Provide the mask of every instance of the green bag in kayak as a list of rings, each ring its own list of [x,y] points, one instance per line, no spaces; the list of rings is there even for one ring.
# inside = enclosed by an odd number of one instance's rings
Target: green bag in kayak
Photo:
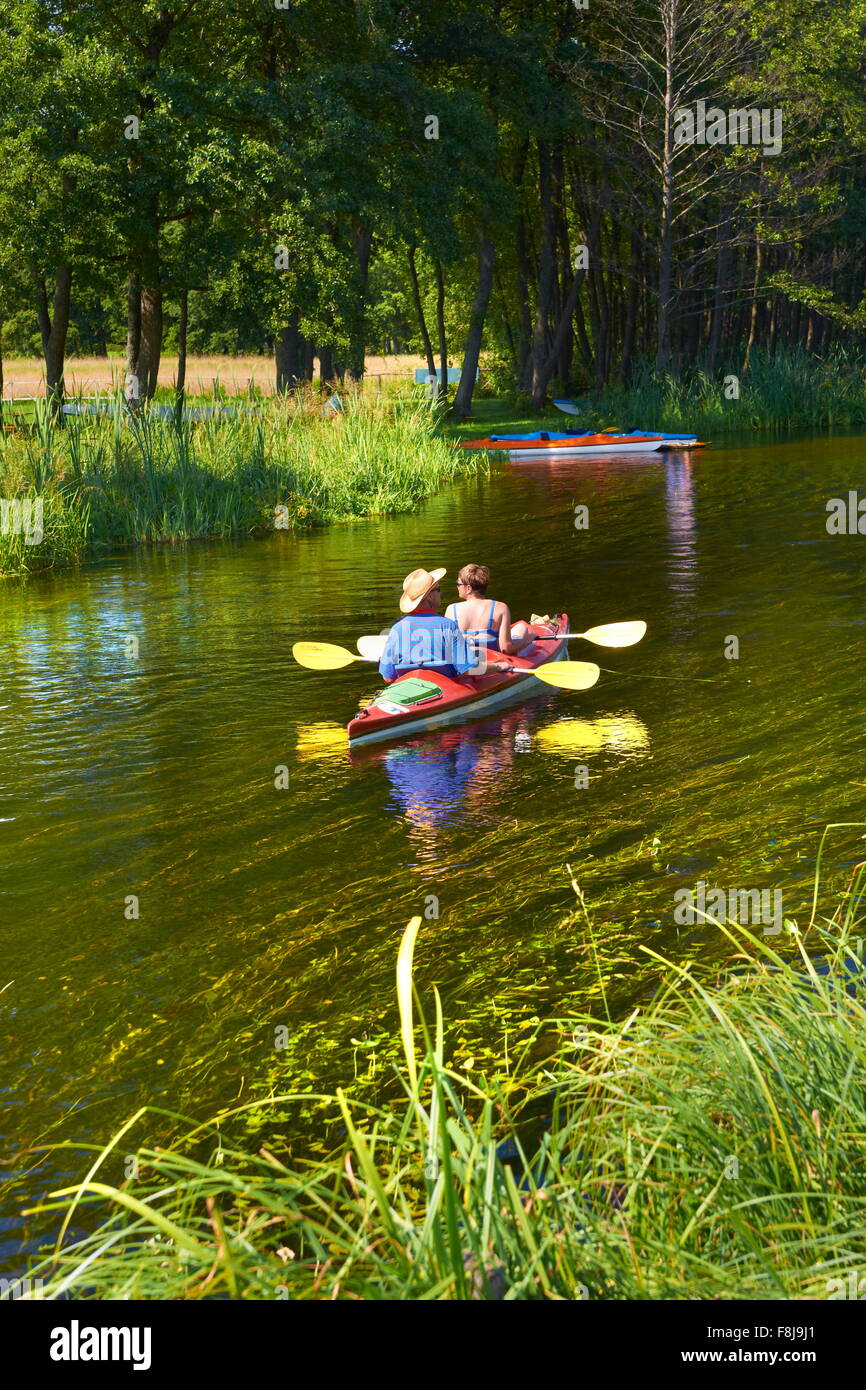
[[[388,699],[403,705],[410,705],[426,701],[441,695],[441,688],[434,683],[416,678],[409,678],[404,680],[399,680],[388,686],[386,691],[382,692]]]

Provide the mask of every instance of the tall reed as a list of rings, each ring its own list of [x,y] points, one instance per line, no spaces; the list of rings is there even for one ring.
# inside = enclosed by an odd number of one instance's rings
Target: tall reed
[[[326,418],[319,395],[306,391],[287,401],[273,401],[201,419],[166,418],[147,404],[132,414],[119,400],[107,401],[105,413],[71,415],[60,430],[45,409],[38,410],[34,432],[23,437],[5,437],[0,445],[0,495],[7,497],[42,496],[47,521],[42,544],[25,546],[22,536],[0,536],[0,573],[17,573],[80,560],[84,555],[119,546],[210,537],[222,538],[286,527],[303,527],[411,509],[431,493],[480,465],[472,455],[459,452],[437,432],[437,420],[425,402],[409,395],[344,392],[342,413]]]
[[[604,422],[627,428],[656,429],[688,429],[693,432],[716,430],[747,430],[828,429],[866,424],[866,360],[840,347],[820,359],[798,347],[771,355],[761,350],[753,353],[747,370],[739,359],[718,366],[712,373],[700,366],[680,371],[657,372],[652,364],[642,360],[636,363],[628,387],[615,385],[605,388]]]
[[[147,1142],[163,1112],[140,1110],[89,1163],[81,1183],[53,1195],[43,1208],[65,1218],[56,1249],[33,1273],[48,1278],[46,1297],[305,1299],[797,1299],[826,1297],[866,1261],[866,994],[856,912],[866,875],[858,864],[837,917],[802,929],[790,922],[781,949],[730,923],[723,927],[733,958],[720,977],[668,962],[663,985],[647,1006],[614,1023],[584,1014],[547,1025],[543,1061],[531,1042],[495,1082],[451,1068],[439,996],[433,991],[434,1024],[428,1028],[412,981],[419,917],[408,923],[397,961],[397,992],[405,1063],[402,1101],[385,1108],[362,1104],[340,1090],[332,1102],[345,1136],[331,1157],[299,1164],[266,1149],[251,1155],[225,1141],[226,1127],[249,1105],[190,1128],[168,1149]],[[67,1231],[81,1225],[84,1207],[102,1219],[94,1234],[66,1243]],[[120,1158],[135,1152],[136,1177],[124,1181]]]

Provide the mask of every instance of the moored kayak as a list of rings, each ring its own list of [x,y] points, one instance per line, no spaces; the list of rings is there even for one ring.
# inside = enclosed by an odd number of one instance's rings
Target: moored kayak
[[[491,653],[491,661],[508,661],[512,672],[492,671],[482,676],[454,678],[423,668],[408,672],[392,683],[350,721],[348,731],[350,747],[421,732],[451,723],[483,716],[513,700],[529,698],[550,689],[530,675],[520,676],[521,671],[529,672],[546,662],[563,660],[567,655],[567,642],[545,642],[537,645],[524,657]],[[400,685],[418,679],[437,689],[419,702],[404,706],[399,703]],[[532,631],[540,636],[549,636],[557,632],[569,633],[568,614],[561,614],[556,627],[546,624],[531,624]]]
[[[493,435],[481,440],[465,441],[460,447],[508,452],[511,457],[549,456],[553,454],[646,453],[662,450],[690,449],[706,447],[694,435],[632,431],[620,434],[609,432],[598,433],[587,431],[568,434],[544,431],[533,434]]]

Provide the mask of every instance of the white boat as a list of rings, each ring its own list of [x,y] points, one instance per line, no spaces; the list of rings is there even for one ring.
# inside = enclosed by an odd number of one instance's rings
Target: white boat
[[[507,452],[512,459],[520,459],[540,457],[635,453],[645,454],[666,450],[686,450],[705,446],[693,435],[653,433],[641,431],[617,433],[612,431],[598,432],[587,431],[565,434],[544,431],[533,434],[515,435],[494,435],[482,440],[467,441],[461,447]]]

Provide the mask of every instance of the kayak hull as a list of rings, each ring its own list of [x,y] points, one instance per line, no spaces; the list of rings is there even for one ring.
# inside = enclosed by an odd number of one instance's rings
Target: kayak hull
[[[507,452],[511,458],[544,457],[555,455],[650,453],[666,450],[687,450],[706,446],[691,435],[630,433],[622,435],[600,434],[581,434],[573,435],[549,434],[542,436],[493,436],[484,440],[468,441],[461,447]]]
[[[515,674],[492,672],[483,676],[453,678],[422,668],[405,673],[405,677],[415,676],[439,686],[442,695],[396,713],[380,709],[377,700],[358,713],[348,725],[349,747],[353,747],[395,739],[484,716],[512,702],[547,693],[551,689],[528,673],[538,666],[567,658],[567,641],[538,643],[528,657],[504,657],[500,654],[491,654],[491,661],[507,660]],[[555,630],[544,624],[532,624],[533,631],[538,635],[549,635]],[[569,633],[568,615],[562,614],[558,632]],[[389,687],[379,697],[389,700]]]

